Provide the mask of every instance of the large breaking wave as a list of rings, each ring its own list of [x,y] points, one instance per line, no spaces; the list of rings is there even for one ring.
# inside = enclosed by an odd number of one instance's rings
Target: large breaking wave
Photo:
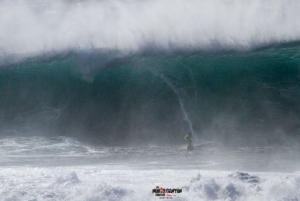
[[[75,136],[97,142],[122,145],[129,144],[180,143],[185,132],[192,130],[197,138],[219,141],[223,143],[264,144],[292,141],[299,135],[299,81],[300,52],[299,48],[300,26],[299,1],[272,1],[256,0],[251,2],[230,0],[222,1],[167,0],[161,1],[70,1],[66,2],[28,1],[1,1],[0,24],[0,89],[1,135],[60,135]]]
[[[298,44],[285,47],[272,48],[242,53],[235,53],[209,54],[197,52],[188,54],[180,53],[166,55],[146,54],[117,58],[115,53],[106,54],[97,52],[79,52],[66,55],[62,58],[53,57],[48,59],[38,58],[4,69],[0,72],[1,114],[1,123],[2,133],[18,135],[29,134],[68,135],[86,138],[95,141],[117,144],[137,143],[141,144],[158,143],[177,143],[182,141],[183,134],[189,130],[194,130],[198,137],[217,140],[227,143],[231,142],[240,143],[280,143],[289,137],[299,136],[299,87],[300,83],[299,76],[300,57]]]

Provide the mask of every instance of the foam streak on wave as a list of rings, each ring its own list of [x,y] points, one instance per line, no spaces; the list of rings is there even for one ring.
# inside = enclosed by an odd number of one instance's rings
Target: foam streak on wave
[[[177,49],[213,49],[217,48],[242,49],[247,49],[272,43],[279,43],[300,40],[300,15],[299,10],[300,2],[296,0],[285,1],[277,0],[272,1],[258,0],[249,1],[229,0],[217,0],[213,1],[197,0],[176,0],[124,1],[89,1],[80,3],[72,1],[65,2],[61,1],[50,2],[14,1],[0,1],[0,57],[17,54],[25,57],[55,51],[67,51],[71,49],[81,50],[97,48],[102,49],[114,49],[127,52],[133,52],[148,48],[168,50]]]
[[[194,134],[196,133],[194,132],[192,123],[188,115],[184,106],[183,99],[181,97],[179,92],[172,83],[172,82],[163,75],[162,75],[160,76],[163,81],[173,90],[175,94],[177,94],[180,105],[180,106],[183,116],[184,121],[186,121],[187,122],[189,126],[189,130]]]

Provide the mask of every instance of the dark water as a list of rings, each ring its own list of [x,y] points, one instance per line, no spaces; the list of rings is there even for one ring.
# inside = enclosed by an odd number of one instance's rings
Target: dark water
[[[71,53],[50,57],[42,56],[30,59],[14,65],[4,66],[0,72],[0,121],[1,135],[46,135],[51,136],[62,135],[80,138],[99,144],[122,145],[180,144],[184,135],[192,126],[198,138],[215,141],[223,144],[256,145],[294,143],[298,143],[300,123],[300,107],[299,103],[300,93],[300,45],[286,45],[288,46],[272,47],[246,52],[227,52],[221,53],[193,52],[122,55],[115,52],[103,52],[99,51]]]

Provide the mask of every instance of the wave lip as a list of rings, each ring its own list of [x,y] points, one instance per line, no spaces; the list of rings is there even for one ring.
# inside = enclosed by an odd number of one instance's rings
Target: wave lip
[[[31,56],[43,53],[67,51],[71,49],[81,50],[90,49],[112,49],[127,52],[133,52],[149,48],[168,50],[179,49],[218,49],[222,48],[243,50],[275,43],[282,43],[300,40],[300,14],[297,10],[300,6],[300,1],[273,1],[271,5],[268,1],[258,0],[249,2],[234,0],[223,1],[169,0],[161,1],[155,0],[153,1],[109,1],[65,2],[61,1],[47,2],[18,1],[13,4],[8,1],[1,1],[0,24],[0,53],[1,57],[14,55]]]

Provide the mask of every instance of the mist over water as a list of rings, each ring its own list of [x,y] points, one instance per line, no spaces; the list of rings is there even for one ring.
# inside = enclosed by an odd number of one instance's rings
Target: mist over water
[[[178,90],[173,86],[172,82],[162,75],[161,76],[162,80],[173,90],[175,94],[177,94],[180,106],[181,111],[182,111],[184,121],[186,121],[188,123],[189,129],[192,133],[193,134],[195,133],[193,129],[193,126],[191,121],[185,109],[183,100],[182,99],[180,95]]]
[[[183,1],[179,0],[129,1],[55,1],[12,1],[1,0],[0,17],[0,52],[2,63],[9,63],[23,58],[47,54],[58,54],[65,51],[75,50],[86,50],[103,49],[116,50],[127,53],[149,50],[162,50],[166,51],[179,50],[218,50],[223,49],[246,50],[271,44],[298,41],[300,36],[300,15],[298,11],[300,4],[298,0],[282,1],[276,0],[271,2],[263,0],[255,0],[250,2],[234,0],[218,0],[214,1],[194,0]]]

